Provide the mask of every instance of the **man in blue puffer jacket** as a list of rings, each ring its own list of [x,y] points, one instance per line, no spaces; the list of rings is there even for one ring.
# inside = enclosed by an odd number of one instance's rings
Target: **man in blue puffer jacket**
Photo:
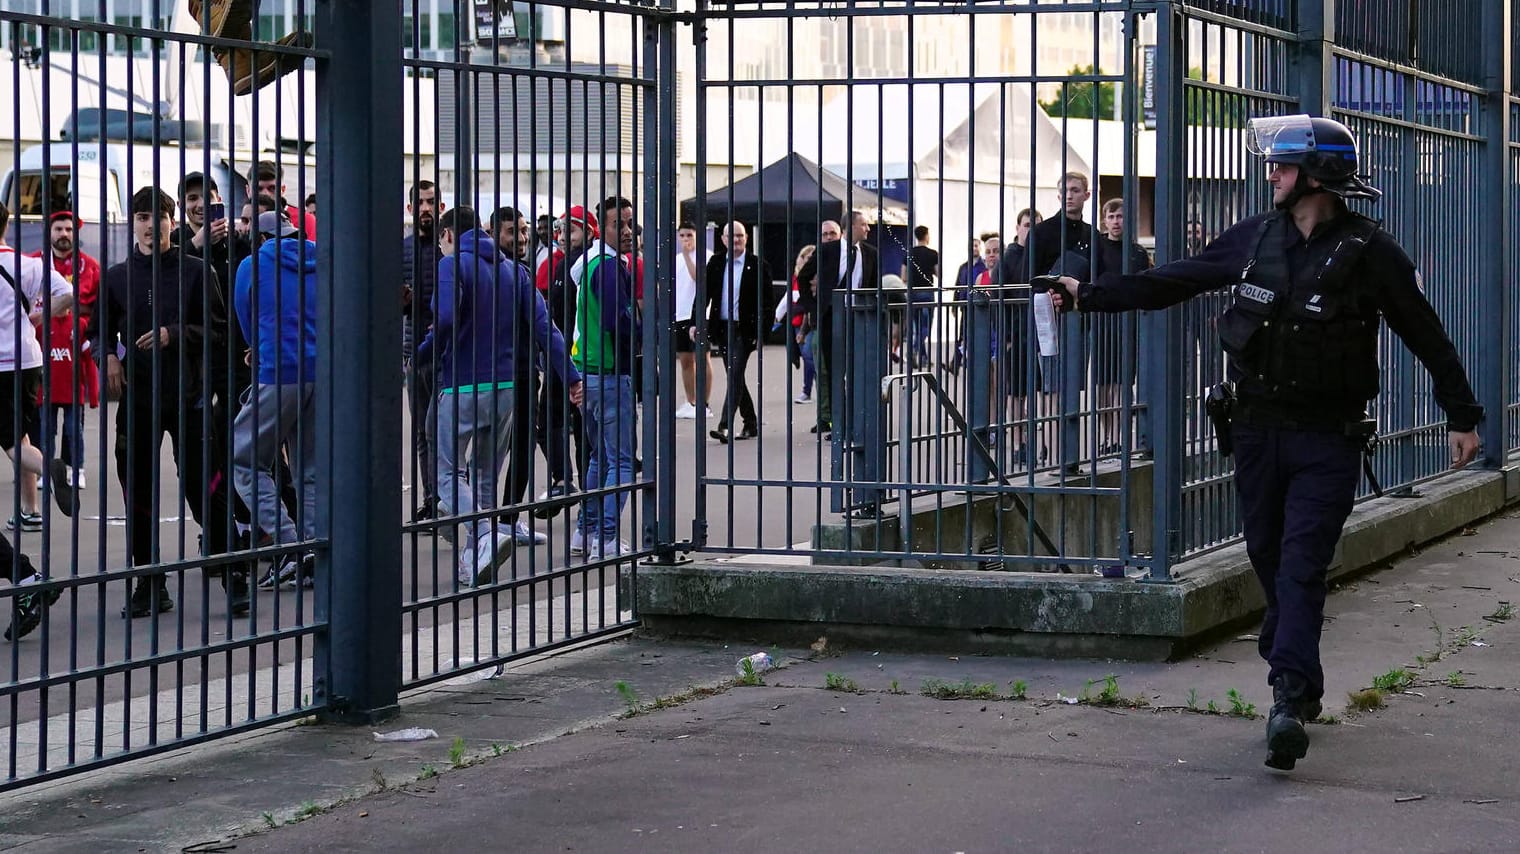
[[[563,336],[550,322],[547,307],[524,268],[505,259],[491,234],[481,230],[474,210],[462,206],[445,212],[439,220],[439,248],[442,255],[435,294],[433,328],[418,349],[418,359],[436,357],[439,368],[437,407],[437,483],[440,507],[466,517],[495,507],[499,475],[510,448],[514,401],[515,361],[533,358],[533,347],[542,350],[569,390],[570,401],[579,407],[584,393],[581,377],[569,361]],[[467,537],[458,540],[458,579],[463,586],[491,583],[500,565],[511,555],[515,542],[512,526],[485,518],[466,520]],[[514,340],[516,329],[526,329],[531,340]]]
[[[259,535],[256,541],[290,545],[315,538],[316,460],[316,419],[315,396],[318,296],[316,244],[302,238],[282,212],[268,210],[257,217],[258,250],[239,264],[233,294],[234,310],[250,348],[254,378],[234,422],[233,485],[251,513]],[[315,554],[307,552],[280,557],[258,586],[265,589],[313,578]],[[284,507],[272,473],[279,461],[282,446],[290,451],[289,464],[299,483],[301,525],[299,530]]]

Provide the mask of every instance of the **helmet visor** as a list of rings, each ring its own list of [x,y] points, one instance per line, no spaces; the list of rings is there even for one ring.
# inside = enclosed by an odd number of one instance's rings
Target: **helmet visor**
[[[1255,118],[1250,120],[1246,135],[1246,146],[1251,153],[1270,157],[1276,155],[1300,155],[1315,150],[1313,127],[1310,115],[1300,115]]]

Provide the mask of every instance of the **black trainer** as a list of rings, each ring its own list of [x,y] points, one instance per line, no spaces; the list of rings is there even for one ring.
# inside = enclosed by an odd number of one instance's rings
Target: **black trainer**
[[[1278,770],[1293,770],[1298,760],[1306,756],[1310,740],[1302,718],[1314,701],[1304,701],[1304,695],[1307,687],[1299,677],[1290,673],[1282,673],[1273,683],[1274,702],[1267,723],[1267,740],[1268,754],[1265,761],[1266,766]]]
[[[11,625],[5,630],[4,639],[13,642],[17,641],[34,631],[41,624],[43,612],[60,598],[61,591],[54,590],[48,593],[22,593],[13,598],[13,619]],[[23,580],[18,587],[37,583],[42,580],[40,576],[35,574]]]
[[[55,459],[50,464],[50,477],[53,496],[61,511],[67,516],[72,517],[77,511],[79,507],[78,497],[70,481],[70,471],[68,465],[61,459]]]
[[[534,517],[540,519],[547,519],[554,518],[563,509],[571,503],[566,499],[576,491],[573,483],[558,480],[537,498],[535,507],[531,511]]]
[[[175,604],[167,589],[166,581],[162,576],[139,578],[128,604],[123,608],[122,617],[134,619],[167,613],[174,609]]]
[[[227,589],[229,597],[229,613],[233,616],[244,616],[248,614],[250,609],[250,595],[248,579],[248,572],[241,570],[227,570],[223,575],[222,582],[224,589]]]

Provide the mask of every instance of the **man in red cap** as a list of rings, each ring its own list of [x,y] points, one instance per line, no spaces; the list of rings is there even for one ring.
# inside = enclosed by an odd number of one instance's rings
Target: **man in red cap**
[[[554,501],[575,492],[577,474],[585,482],[587,452],[582,411],[569,403],[568,390],[551,369],[545,373],[545,381],[539,395],[536,419],[540,427],[539,442],[548,465],[549,487],[538,495],[539,506],[533,511],[536,518],[553,518],[565,505]],[[556,241],[546,247],[535,278],[538,289],[544,293],[552,323],[572,342],[575,334],[579,290],[577,281],[571,276],[565,250],[568,246],[565,230],[572,217],[585,232],[587,241],[599,236],[598,220],[582,206],[575,206],[552,226]],[[572,464],[571,441],[573,437],[575,452]]]
[[[79,220],[72,212],[58,211],[50,219],[50,251],[53,268],[74,286],[74,310],[51,315],[49,330],[37,330],[49,365],[47,373],[50,395],[45,396],[41,427],[44,456],[52,458],[58,419],[62,415],[64,443],[60,455],[70,472],[70,482],[77,490],[85,487],[84,406],[97,407],[99,403],[98,369],[94,359],[88,357],[88,342],[84,331],[98,299],[101,269],[97,260],[82,251],[78,245]],[[40,251],[33,257],[44,257]]]

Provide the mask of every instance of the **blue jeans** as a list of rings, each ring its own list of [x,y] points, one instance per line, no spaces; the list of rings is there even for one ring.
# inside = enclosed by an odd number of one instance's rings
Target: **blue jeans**
[[[911,327],[912,354],[914,359],[921,363],[925,363],[929,360],[928,339],[933,318],[934,308],[932,303],[915,303],[911,310]]]
[[[585,374],[584,423],[589,454],[589,462],[583,487],[587,490],[620,487],[634,481],[633,463],[636,438],[636,417],[631,376],[614,374]],[[627,493],[620,491],[582,502],[576,530],[589,542],[619,540],[620,517],[627,500]]]
[[[806,396],[811,396],[816,374],[816,370],[813,353],[816,342],[816,332],[808,332],[800,346],[800,358],[803,365],[802,394]],[[792,340],[795,342],[795,336]]]
[[[62,415],[63,443],[61,449],[61,459],[72,468],[86,466],[83,424],[83,406],[76,404],[55,404],[39,406],[40,413],[41,451],[45,458],[52,459],[54,454],[54,441],[58,426],[58,415]]]

